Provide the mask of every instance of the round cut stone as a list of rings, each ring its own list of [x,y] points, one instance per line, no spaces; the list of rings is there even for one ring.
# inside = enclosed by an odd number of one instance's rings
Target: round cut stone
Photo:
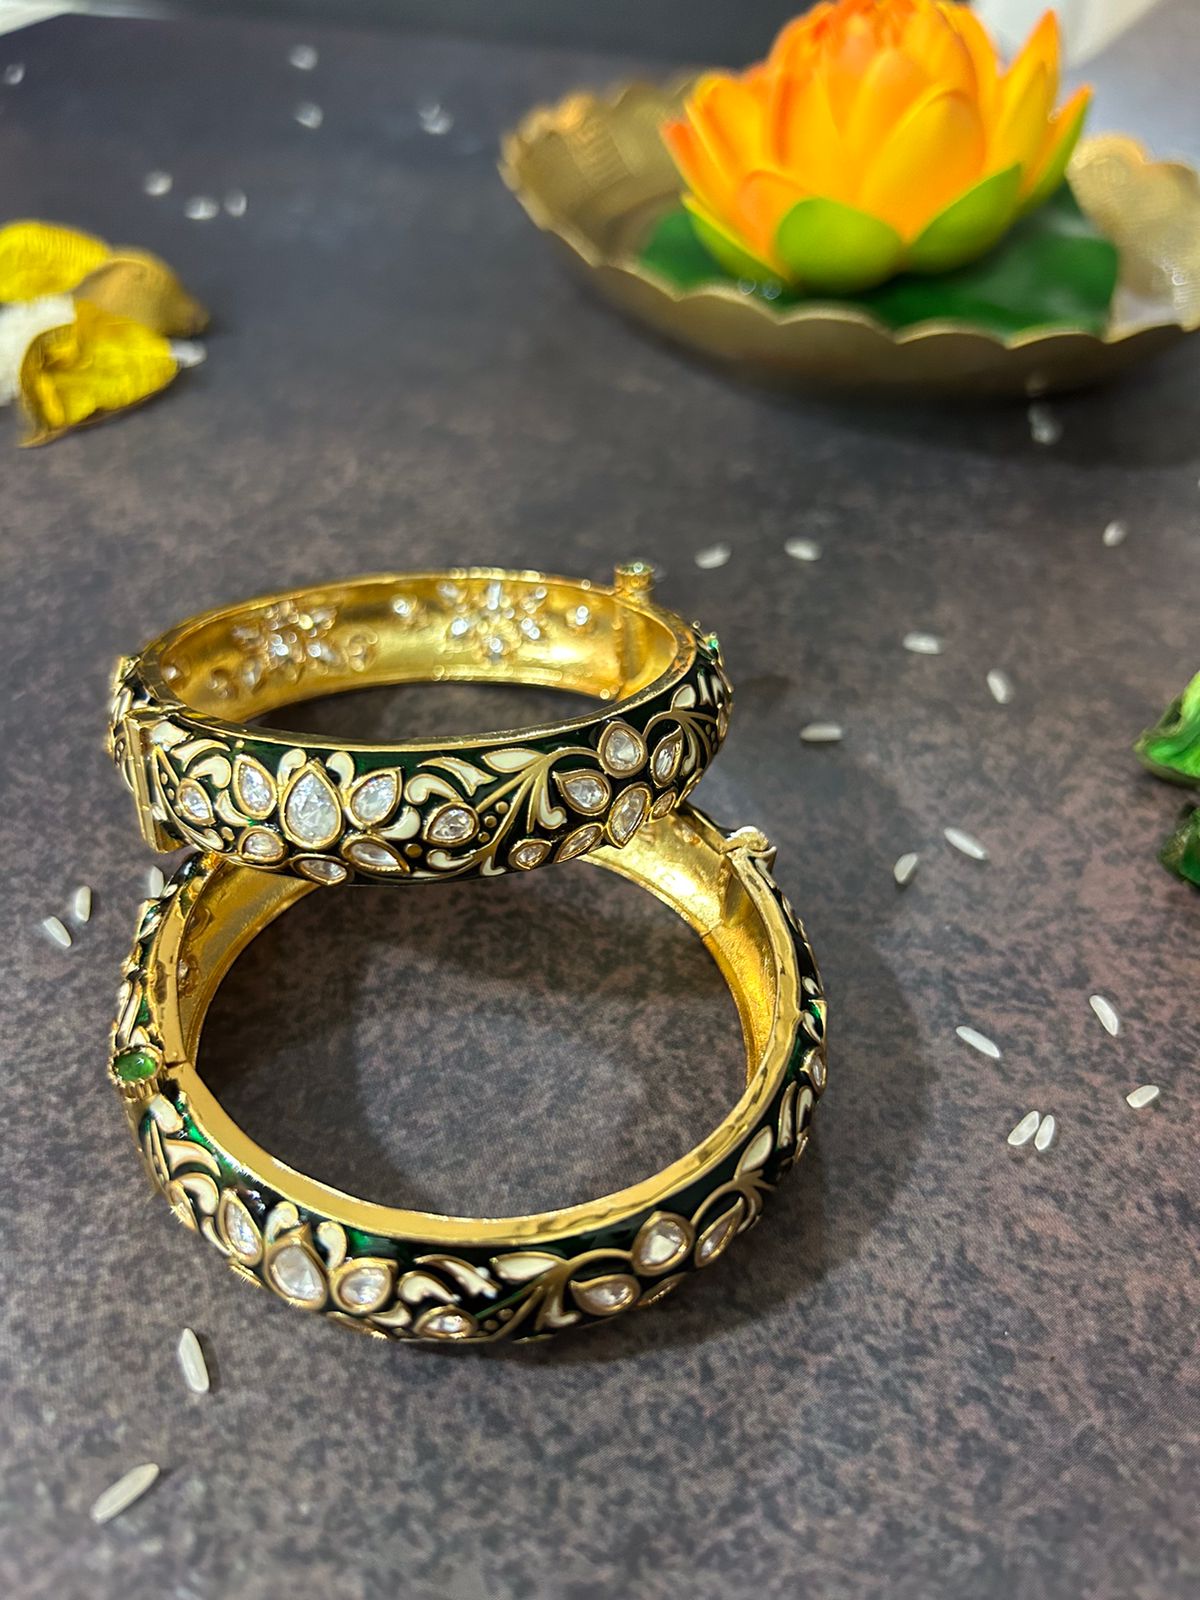
[[[270,829],[255,829],[248,832],[243,836],[241,847],[242,854],[248,859],[266,863],[278,860],[284,853],[284,842]]]
[[[602,811],[609,799],[611,791],[607,781],[602,775],[581,771],[558,776],[558,781],[560,788],[572,806],[585,814],[594,814]]]
[[[325,1297],[325,1285],[321,1271],[306,1249],[298,1243],[284,1243],[271,1260],[269,1272],[274,1286],[288,1298],[312,1306],[323,1304]]]
[[[601,1315],[611,1314],[623,1309],[632,1303],[640,1290],[636,1279],[626,1274],[615,1274],[585,1282],[572,1284],[572,1291],[577,1302],[585,1311]]]
[[[473,837],[478,825],[477,818],[473,810],[465,806],[448,804],[435,814],[428,827],[426,837],[433,842],[449,845],[461,844]]]
[[[382,1303],[390,1287],[390,1275],[387,1268],[378,1264],[371,1263],[353,1267],[342,1274],[337,1283],[337,1294],[345,1305],[358,1310],[373,1310]]]
[[[292,836],[300,843],[319,848],[333,841],[340,829],[341,821],[338,798],[329,781],[316,767],[310,766],[300,774],[289,790],[284,809],[284,820]]]
[[[386,772],[372,776],[363,781],[355,791],[350,802],[350,810],[356,821],[365,826],[382,823],[391,812],[399,797],[399,786],[395,772]]]
[[[132,1083],[144,1081],[154,1076],[158,1069],[159,1063],[157,1056],[145,1049],[136,1048],[123,1051],[113,1060],[113,1071],[116,1078],[122,1083]]]
[[[625,845],[645,820],[649,807],[650,795],[643,785],[635,785],[620,796],[613,807],[609,817],[610,836],[617,845]]]
[[[636,771],[643,765],[646,755],[645,745],[639,734],[627,725],[619,722],[610,725],[601,737],[599,748],[601,759],[607,770],[618,775],[627,775]]]

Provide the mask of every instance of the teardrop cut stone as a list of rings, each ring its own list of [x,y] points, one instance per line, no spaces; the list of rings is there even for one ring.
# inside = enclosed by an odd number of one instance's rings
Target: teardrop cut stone
[[[628,788],[618,799],[613,807],[608,820],[609,831],[613,842],[619,846],[626,844],[644,821],[649,809],[650,799],[649,791],[641,784]]]
[[[303,1246],[297,1243],[284,1243],[271,1260],[269,1274],[275,1287],[286,1296],[307,1306],[321,1305],[325,1298],[325,1284],[320,1270]]]
[[[340,831],[341,817],[338,797],[330,781],[315,764],[309,763],[300,773],[289,788],[284,806],[284,824],[291,835],[297,842],[312,848],[320,848],[332,842]]]
[[[426,836],[429,841],[450,846],[464,843],[473,837],[478,827],[478,820],[474,811],[469,806],[448,804],[435,814],[427,827]]]
[[[353,792],[349,806],[352,815],[360,825],[366,827],[382,823],[390,814],[399,799],[399,783],[395,771],[387,771],[368,777]]]
[[[578,771],[565,774],[555,774],[559,787],[574,809],[585,814],[595,814],[603,810],[610,798],[611,788],[606,778],[599,774],[585,771]]]
[[[560,862],[566,861],[583,854],[592,849],[602,837],[602,830],[598,824],[587,824],[575,830],[566,837],[559,849],[556,859]]]
[[[338,1278],[336,1288],[337,1298],[350,1308],[361,1311],[373,1310],[383,1303],[389,1290],[391,1279],[389,1271],[384,1265],[372,1262],[350,1267]]]
[[[598,748],[602,763],[609,772],[622,776],[632,774],[644,764],[646,757],[646,746],[640,735],[625,723],[618,722],[608,725],[601,737]]]
[[[251,817],[260,818],[269,814],[274,804],[275,797],[273,784],[265,769],[256,761],[251,758],[242,756],[237,758],[234,765],[233,784],[236,800],[243,811]]]
[[[615,1274],[583,1282],[573,1282],[571,1286],[575,1300],[584,1310],[597,1315],[607,1315],[620,1311],[629,1305],[637,1298],[639,1287],[637,1280],[628,1274]]]
[[[670,1215],[649,1218],[640,1231],[632,1249],[633,1264],[638,1271],[650,1274],[666,1271],[683,1259],[691,1245],[692,1233],[689,1225],[681,1218]]]

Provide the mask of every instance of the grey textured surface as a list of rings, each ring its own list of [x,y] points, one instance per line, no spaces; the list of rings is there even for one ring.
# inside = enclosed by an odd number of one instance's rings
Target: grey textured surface
[[[1,1592],[29,1600],[402,1595],[408,1600],[698,1600],[889,1595],[897,1600],[1181,1600],[1197,1590],[1196,958],[1200,900],[1153,861],[1178,797],[1137,769],[1128,744],[1195,667],[1200,511],[1195,352],[1184,349],[1119,388],[1061,403],[1062,443],[1035,448],[1023,410],[794,404],[730,386],[626,328],[572,284],[494,176],[496,135],[530,102],[624,70],[615,59],[325,31],[317,74],[287,69],[289,34],[264,27],[63,21],[4,44],[29,70],[20,88],[0,91],[0,215],[46,214],[160,250],[217,312],[208,362],[156,405],[39,453],[3,456],[4,971],[0,981],[3,1294],[0,1298]],[[677,1302],[576,1342],[463,1358],[358,1342],[244,1290],[147,1193],[101,1068],[112,993],[149,861],[100,742],[110,659],[191,610],[268,587],[374,568],[473,560],[593,573],[636,552],[665,566],[664,598],[720,630],[739,694],[729,741],[702,798],[723,819],[760,822],[780,847],[780,877],[807,918],[831,996],[831,1080],[814,1147],[757,1232]],[[251,1130],[320,1173],[378,1196],[466,1208],[571,1198],[661,1162],[716,1116],[737,1081],[736,1027],[715,972],[666,912],[584,868],[444,891],[314,896],[247,954],[217,1001],[203,1059]],[[1200,60],[1193,6],[1182,2],[1098,64],[1099,121],[1200,156],[1191,89]],[[348,730],[492,715],[491,696],[408,693],[307,713]],[[150,1496],[106,1530],[86,1510],[104,1485],[144,1458],[165,1468]],[[95,919],[63,953],[36,931],[81,880],[96,887]],[[173,1350],[185,1322],[201,1333],[218,1381],[204,1400],[185,1392]],[[1045,1156],[1011,1154],[1004,1135],[1030,1105],[1057,1114],[1060,1139]],[[187,223],[183,200],[237,186],[250,196],[246,218]],[[970,828],[992,851],[980,866],[943,845],[945,824]],[[796,731],[818,716],[846,724],[840,747],[801,747]],[[436,97],[456,118],[446,137],[424,136],[413,108]],[[1109,995],[1125,1022],[1110,1040],[1087,1009],[1091,991]],[[912,657],[898,643],[910,627],[942,634],[944,655]],[[965,1021],[1003,1045],[992,1064],[955,1040]],[[818,565],[792,563],[781,546],[797,533],[821,539]],[[1135,1115],[1122,1097],[1145,1080],[1164,1087],[1158,1108]],[[890,867],[909,848],[923,855],[917,881],[899,894]],[[1016,681],[1010,707],[993,704],[983,675],[999,665]],[[701,573],[691,554],[724,538],[730,565]],[[139,189],[153,166],[176,176],[165,202]],[[327,111],[316,134],[290,118],[304,97]],[[1100,544],[1111,517],[1130,523],[1125,545]]]

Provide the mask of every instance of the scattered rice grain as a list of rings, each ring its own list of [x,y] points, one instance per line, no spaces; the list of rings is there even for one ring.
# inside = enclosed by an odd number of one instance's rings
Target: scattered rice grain
[[[1127,525],[1123,521],[1113,520],[1108,523],[1104,530],[1102,537],[1103,543],[1106,547],[1111,548],[1118,546],[1124,542],[1128,533]]]
[[[942,650],[942,642],[938,637],[929,633],[917,631],[912,631],[905,635],[902,642],[905,649],[912,653],[927,655],[939,655]]]
[[[987,1057],[993,1060],[1000,1060],[1002,1053],[994,1041],[971,1026],[965,1025],[959,1025],[955,1031],[957,1036],[960,1040]]]
[[[72,915],[75,921],[81,924],[89,923],[92,911],[93,893],[89,885],[80,885],[74,892],[72,899]]]
[[[224,209],[229,216],[239,218],[245,215],[248,208],[248,198],[245,192],[239,189],[234,189],[227,192],[223,200]]]
[[[1120,1030],[1120,1019],[1114,1007],[1103,995],[1094,994],[1089,997],[1089,1003],[1094,1013],[1107,1033],[1112,1036],[1116,1036]]]
[[[439,102],[428,102],[417,107],[417,116],[423,131],[434,136],[441,136],[450,132],[454,125],[454,118]]]
[[[219,213],[220,208],[215,200],[208,196],[194,196],[187,201],[184,208],[184,214],[189,220],[200,221],[206,221],[215,218]]]
[[[90,1514],[93,1521],[98,1524],[106,1523],[122,1513],[148,1491],[159,1475],[159,1467],[151,1462],[132,1468],[103,1492],[92,1505]]]
[[[1006,673],[999,669],[992,669],[987,674],[987,685],[993,697],[999,705],[1006,705],[1012,701],[1014,691],[1012,683]]]
[[[155,899],[162,895],[165,885],[165,878],[161,868],[152,865],[147,871],[147,893],[149,898]]]
[[[785,542],[784,549],[787,555],[798,561],[811,563],[817,561],[821,555],[821,547],[817,542],[811,539],[798,537],[789,539]]]
[[[207,1394],[210,1388],[210,1376],[199,1339],[191,1327],[185,1327],[181,1333],[178,1345],[178,1359],[187,1386],[194,1394]]]
[[[163,197],[171,191],[173,184],[172,176],[167,172],[160,170],[155,170],[148,173],[143,180],[143,192],[148,196],[156,198]]]
[[[1161,1091],[1157,1085],[1141,1085],[1126,1096],[1126,1103],[1135,1110],[1143,1109],[1153,1103],[1159,1098]]]
[[[963,830],[956,827],[948,827],[943,830],[943,836],[952,847],[971,858],[981,862],[989,860],[989,852],[978,840]]]
[[[42,920],[41,926],[46,935],[55,943],[65,949],[71,947],[73,941],[69,931],[61,920],[56,916],[48,916]]]
[[[815,744],[840,742],[843,737],[843,730],[840,724],[813,722],[801,728],[799,736],[803,742]]]
[[[1034,1142],[1035,1150],[1040,1153],[1046,1151],[1053,1142],[1056,1132],[1056,1119],[1052,1114],[1048,1114],[1042,1121],[1037,1130]]]
[[[1014,1148],[1019,1148],[1025,1145],[1037,1133],[1040,1121],[1040,1112],[1032,1110],[1020,1119],[1007,1136],[1007,1144]]]
[[[320,106],[312,102],[302,102],[294,109],[294,120],[302,126],[311,130],[317,130],[322,124],[324,115]]]
[[[898,886],[903,887],[910,883],[915,875],[919,864],[919,856],[914,852],[907,852],[899,857],[896,861],[893,868],[893,876]]]
[[[1028,407],[1028,416],[1032,439],[1037,444],[1047,446],[1057,443],[1061,438],[1063,430],[1061,422],[1048,404],[1038,401]]]
[[[24,80],[26,69],[23,63],[17,62],[6,65],[2,74],[2,81],[5,86],[12,87],[18,86]]]
[[[293,46],[289,51],[288,56],[289,63],[293,68],[303,71],[313,71],[318,64],[319,56],[317,49],[313,45],[301,43]]]
[[[731,547],[724,543],[719,543],[696,552],[694,559],[695,565],[702,570],[710,570],[722,567],[730,560],[732,553]]]

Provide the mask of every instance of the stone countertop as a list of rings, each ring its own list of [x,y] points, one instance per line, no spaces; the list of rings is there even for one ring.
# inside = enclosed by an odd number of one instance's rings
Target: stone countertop
[[[733,385],[626,326],[571,279],[495,176],[497,137],[529,104],[632,69],[614,57],[318,29],[315,73],[287,66],[294,31],[269,25],[63,19],[3,42],[27,75],[0,93],[0,215],[56,218],[161,252],[215,312],[207,362],[141,412],[34,453],[5,446],[2,582],[6,962],[0,984],[4,1147],[0,1591],[29,1600],[402,1595],[408,1600],[851,1600],[1184,1600],[1197,1575],[1196,968],[1200,898],[1154,863],[1180,796],[1139,771],[1129,743],[1195,669],[1200,559],[1196,351],[1184,347],[1115,388],[1055,403],[1061,442],[1033,445],[1024,408],[794,402]],[[574,1341],[476,1355],[393,1349],[350,1338],[244,1290],[148,1195],[102,1068],[112,994],[150,862],[101,746],[108,671],[115,656],[198,608],[279,586],[372,569],[479,561],[601,576],[632,554],[661,565],[663,600],[719,630],[738,692],[730,739],[700,798],[723,821],[759,823],[779,846],[778,876],[807,919],[831,996],[831,1083],[812,1150],[753,1235],[669,1306]],[[583,1198],[661,1164],[710,1127],[736,1090],[739,1049],[732,1009],[708,958],[660,906],[602,875],[568,868],[439,892],[313,895],[248,951],[218,996],[202,1059],[237,1116],[284,1157],[382,1199],[495,1210]],[[1098,125],[1127,125],[1165,153],[1200,153],[1191,94],[1200,60],[1193,8],[1180,0],[1094,65]],[[519,696],[407,690],[297,712],[302,725],[364,733],[510,716]],[[86,1515],[98,1491],[141,1459],[165,1469],[149,1496],[105,1529]],[[188,1396],[174,1354],[184,1324],[200,1332],[218,1380],[209,1397]],[[85,881],[97,912],[65,953],[37,930]],[[1013,1154],[1004,1136],[1030,1106],[1059,1119],[1051,1150]],[[185,199],[238,188],[246,216],[186,221]],[[845,725],[840,746],[802,746],[797,730],[818,718]],[[986,865],[945,846],[948,824],[986,841]],[[454,120],[440,137],[424,132],[415,108],[436,99]],[[993,1063],[955,1038],[963,1023],[1002,1045]],[[1145,1081],[1162,1085],[1158,1106],[1135,1114],[1123,1096]],[[1123,1020],[1110,1039],[1087,1004],[1106,994]],[[936,658],[903,651],[911,628],[943,638]],[[890,868],[909,849],[922,866],[902,893]],[[811,566],[783,553],[802,534],[824,548]],[[723,540],[728,565],[700,571],[693,554]],[[994,667],[1016,686],[1001,708],[984,685]],[[164,200],[141,192],[155,167],[175,177]],[[293,121],[300,100],[324,107],[320,130]],[[1130,528],[1117,549],[1100,539],[1114,517]]]

